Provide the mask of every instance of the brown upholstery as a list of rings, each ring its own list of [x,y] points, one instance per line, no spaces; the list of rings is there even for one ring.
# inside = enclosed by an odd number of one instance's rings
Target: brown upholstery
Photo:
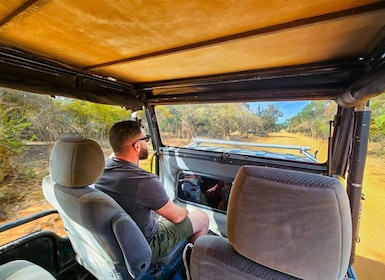
[[[192,252],[191,271],[193,279],[224,279],[225,275],[237,273],[243,273],[252,277],[242,276],[246,279],[267,279],[262,275],[280,272],[280,276],[272,279],[293,279],[292,276],[304,279],[343,279],[348,267],[352,240],[351,215],[347,194],[338,179],[314,174],[265,167],[249,166],[242,166],[237,174],[231,191],[227,216],[227,227],[228,241],[213,241],[211,237],[203,237],[198,239]],[[225,258],[223,253],[215,260],[214,252],[218,249],[226,251],[226,246],[231,246],[233,250],[233,260],[231,266],[221,263]],[[205,259],[205,254],[209,254],[210,263],[216,263],[216,268]],[[254,263],[257,268],[250,269],[250,262]],[[249,267],[246,272],[241,269],[245,267]],[[217,271],[214,275],[208,270]],[[264,270],[262,274],[255,273]],[[214,237],[220,239],[224,237]]]

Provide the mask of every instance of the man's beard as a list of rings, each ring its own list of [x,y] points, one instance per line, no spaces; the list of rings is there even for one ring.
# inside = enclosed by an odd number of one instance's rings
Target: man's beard
[[[143,160],[148,158],[148,150],[147,148],[145,149],[141,149],[139,156],[139,160]]]

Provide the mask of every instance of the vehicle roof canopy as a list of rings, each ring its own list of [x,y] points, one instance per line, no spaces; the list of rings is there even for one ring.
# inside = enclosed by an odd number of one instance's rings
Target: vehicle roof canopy
[[[15,0],[0,2],[0,85],[54,95],[68,96],[97,102],[122,105],[128,108],[138,108],[143,104],[179,102],[224,101],[231,99],[247,100],[256,99],[311,99],[336,98],[348,90],[355,81],[385,68],[385,2],[380,0],[362,0],[340,1],[329,0],[313,1],[304,0],[260,1],[249,0],[239,1],[170,1],[95,0],[91,1],[63,0]],[[355,106],[354,101],[349,106]]]

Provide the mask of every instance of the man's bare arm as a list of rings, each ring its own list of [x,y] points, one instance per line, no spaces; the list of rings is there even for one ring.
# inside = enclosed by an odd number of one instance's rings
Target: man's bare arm
[[[175,223],[179,223],[186,219],[189,213],[187,209],[180,207],[175,204],[170,200],[164,205],[164,206],[157,210],[155,212],[160,215],[172,222]]]

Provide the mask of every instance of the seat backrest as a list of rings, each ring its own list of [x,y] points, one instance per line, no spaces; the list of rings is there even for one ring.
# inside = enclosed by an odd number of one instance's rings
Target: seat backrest
[[[352,231],[350,207],[346,191],[338,179],[326,176],[266,167],[248,166],[242,166],[237,174],[230,195],[227,217],[227,231],[229,242],[238,253],[251,260],[269,268],[303,279],[343,279],[348,267],[351,249]]]
[[[76,253],[77,261],[99,279],[125,279],[141,277],[151,266],[151,250],[145,238],[136,224],[131,218],[111,197],[96,189],[92,185],[102,173],[104,168],[104,157],[100,146],[94,141],[71,136],[61,138],[56,142],[50,156],[50,175],[43,179],[43,190],[45,197],[58,211],[62,219],[72,245]]]

